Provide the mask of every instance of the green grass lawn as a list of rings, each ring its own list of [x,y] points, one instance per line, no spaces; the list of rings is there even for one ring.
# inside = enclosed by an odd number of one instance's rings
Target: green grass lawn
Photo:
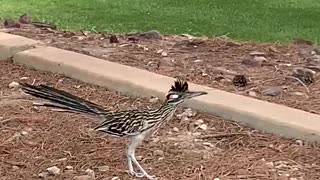
[[[101,32],[125,32],[144,31],[152,29],[156,29],[165,34],[189,33],[194,35],[219,36],[227,34],[229,37],[241,40],[252,40],[262,42],[290,42],[294,36],[310,40],[320,43],[320,0],[64,0],[0,0],[0,18],[14,18],[18,17],[25,12],[31,15],[34,20],[51,22],[57,25],[60,29],[73,30],[89,30]]]

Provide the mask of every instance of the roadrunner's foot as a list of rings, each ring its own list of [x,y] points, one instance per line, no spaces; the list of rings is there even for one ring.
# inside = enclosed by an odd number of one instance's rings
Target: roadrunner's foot
[[[129,171],[129,173],[131,176],[140,177],[144,177],[144,174],[143,173],[139,173],[134,171]]]
[[[128,173],[130,173],[130,175],[140,178],[145,177],[151,180],[156,180],[157,178],[157,177],[153,175],[154,176],[142,173],[138,173],[134,171],[133,171]]]
[[[133,159],[129,157],[128,158],[129,174],[136,177],[140,178],[145,177],[149,179],[150,180],[157,180],[156,176],[154,176],[147,174],[145,170],[138,164],[136,164],[137,162],[133,156]],[[140,170],[141,171],[143,172],[138,172],[140,173],[134,171],[133,168],[132,161],[135,163]]]
[[[129,172],[130,174],[130,175],[140,178],[145,177],[149,179],[150,180],[157,180],[157,177],[153,175],[150,175],[142,173],[138,173],[134,171]]]

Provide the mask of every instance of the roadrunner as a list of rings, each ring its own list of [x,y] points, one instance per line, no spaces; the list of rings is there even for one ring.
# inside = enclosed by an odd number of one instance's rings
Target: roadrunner
[[[108,134],[117,137],[127,137],[131,140],[126,149],[129,173],[133,176],[140,177],[145,177],[149,179],[158,179],[154,176],[152,176],[147,173],[138,162],[135,157],[135,151],[137,146],[142,143],[143,140],[150,135],[154,134],[159,128],[162,125],[167,121],[171,119],[179,104],[190,98],[207,94],[206,92],[200,91],[189,91],[187,82],[177,79],[171,87],[171,88],[167,94],[165,101],[160,108],[149,110],[150,109],[138,110],[128,110],[113,112],[107,110],[96,104],[61,90],[44,85],[39,85],[37,86],[24,83],[20,83],[22,91],[35,97],[47,100],[48,102],[37,105],[61,109],[64,110],[88,115],[92,115],[102,120],[102,121],[94,130]],[[141,172],[136,172],[133,168],[134,164]]]

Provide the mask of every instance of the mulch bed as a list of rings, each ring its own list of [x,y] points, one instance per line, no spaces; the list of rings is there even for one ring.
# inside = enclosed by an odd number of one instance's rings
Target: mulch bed
[[[127,109],[147,107],[159,107],[160,102],[152,102],[148,99],[135,99],[112,92],[106,89],[77,81],[55,74],[40,72],[15,65],[7,61],[0,61],[0,119],[0,174],[1,180],[22,179],[40,179],[38,174],[43,174],[47,168],[55,166],[62,170],[57,176],[47,176],[41,179],[68,179],[87,174],[86,170],[90,169],[94,171],[96,179],[110,179],[116,177],[122,179],[133,179],[126,173],[127,167],[124,149],[126,140],[104,137],[89,130],[95,126],[94,121],[83,116],[52,111],[45,108],[34,108],[31,103],[31,99],[21,95],[17,89],[7,87],[12,82],[44,83],[72,93],[100,104],[111,110]],[[138,149],[136,153],[142,164],[151,174],[155,174],[162,179],[211,179],[218,178],[222,180],[255,179],[260,180],[281,179],[289,180],[299,179],[313,180],[320,177],[320,150],[318,144],[309,144],[299,140],[291,140],[268,134],[260,133],[255,130],[230,121],[226,121],[205,113],[192,111],[188,118],[179,118],[185,110],[180,108],[174,119],[160,130],[158,135],[145,141]],[[200,129],[198,123],[202,120],[208,129]],[[72,170],[65,170],[69,166],[73,166]],[[102,171],[101,167],[107,170]]]
[[[314,113],[320,113],[320,88],[318,74],[320,70],[320,50],[310,42],[299,39],[296,39],[294,44],[288,45],[266,44],[259,44],[252,42],[238,42],[225,38],[191,38],[187,35],[183,36],[173,35],[162,36],[153,31],[142,34],[101,34],[86,32],[69,32],[53,30],[48,28],[30,28],[30,25],[25,27],[11,29],[10,33],[42,41],[52,46],[85,54],[118,63],[143,69],[168,76],[184,78],[192,82],[227,91],[271,102],[280,104]]]

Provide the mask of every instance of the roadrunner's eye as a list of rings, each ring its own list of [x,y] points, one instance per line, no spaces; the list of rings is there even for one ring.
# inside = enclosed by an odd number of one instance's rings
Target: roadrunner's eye
[[[167,97],[168,100],[175,99],[179,98],[179,95],[175,94],[168,94]]]
[[[179,95],[173,94],[170,96],[170,99],[175,99],[179,97]]]

